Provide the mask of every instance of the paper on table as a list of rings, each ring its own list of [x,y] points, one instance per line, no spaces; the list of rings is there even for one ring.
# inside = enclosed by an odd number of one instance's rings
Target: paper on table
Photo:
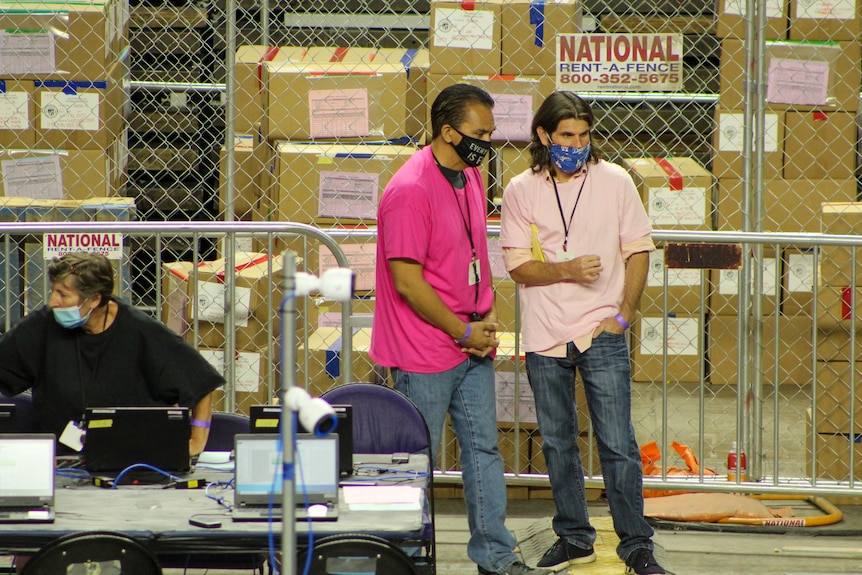
[[[364,486],[349,485],[343,487],[343,501],[349,505],[350,509],[357,510],[400,509],[408,510],[413,509],[421,509],[422,488],[409,486],[390,486],[386,485]]]

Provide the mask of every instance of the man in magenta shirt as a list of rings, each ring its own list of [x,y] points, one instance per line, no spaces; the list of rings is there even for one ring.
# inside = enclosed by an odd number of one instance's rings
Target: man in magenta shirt
[[[379,204],[376,283],[377,291],[370,355],[379,364],[390,368],[395,388],[412,399],[422,413],[431,432],[432,462],[436,460],[445,417],[448,412],[461,449],[461,465],[471,538],[468,544],[468,555],[479,567],[479,574],[522,575],[545,573],[522,564],[513,551],[516,541],[505,525],[506,489],[497,438],[493,362],[497,328],[486,239],[486,198],[479,167],[487,154],[494,129],[493,100],[485,91],[467,84],[457,84],[443,89],[431,108],[432,143],[414,154],[389,182]]]
[[[590,137],[595,118],[588,103],[570,92],[554,92],[543,102],[532,120],[531,168],[513,178],[504,191],[501,224],[501,240],[505,263],[512,279],[522,285],[519,291],[522,336],[528,378],[532,388],[556,510],[553,527],[559,538],[537,565],[557,571],[597,559],[593,549],[597,531],[590,524],[577,439],[579,433],[574,388],[576,373],[580,373],[598,445],[601,466],[614,528],[620,540],[616,552],[626,564],[626,574],[657,575],[666,573],[653,556],[652,530],[643,517],[642,466],[631,420],[631,370],[625,332],[633,320],[646,280],[650,251],[654,250],[650,223],[631,177],[622,167],[605,161]]]

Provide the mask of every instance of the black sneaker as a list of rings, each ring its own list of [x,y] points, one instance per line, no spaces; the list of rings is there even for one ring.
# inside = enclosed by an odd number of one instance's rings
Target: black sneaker
[[[519,561],[515,561],[506,569],[496,572],[489,571],[484,569],[480,566],[478,568],[480,575],[545,575],[549,573],[547,570],[542,569],[532,568]]]
[[[643,575],[665,575],[666,571],[658,563],[655,559],[652,550],[641,548],[634,551],[626,560],[626,574]]]
[[[597,559],[592,547],[586,549],[578,547],[565,541],[564,539],[560,538],[554,544],[543,556],[538,562],[537,566],[541,568],[546,568],[554,571],[558,571],[563,569],[570,565],[590,563]]]

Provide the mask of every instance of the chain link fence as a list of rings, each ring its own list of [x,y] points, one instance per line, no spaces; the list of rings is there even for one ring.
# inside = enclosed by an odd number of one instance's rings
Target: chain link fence
[[[766,23],[762,41],[756,41],[741,0],[535,2],[512,0],[476,0],[468,11],[460,2],[413,0],[146,1],[102,0],[45,12],[28,0],[0,2],[0,144],[3,221],[290,221],[320,227],[336,237],[357,276],[352,373],[355,380],[383,381],[386,375],[366,357],[374,297],[375,206],[389,178],[429,136],[428,109],[438,91],[454,81],[480,85],[496,98],[494,152],[482,168],[487,182],[489,223],[494,227],[508,179],[527,168],[530,114],[555,87],[556,35],[581,33],[636,38],[656,34],[680,39],[681,87],[671,92],[589,90],[598,83],[572,86],[593,105],[597,119],[592,138],[611,160],[630,168],[656,230],[850,233],[858,190],[859,13],[840,4],[763,1]],[[839,261],[809,244],[788,241],[745,244],[740,269],[678,269],[665,266],[663,241],[651,258],[651,272],[631,336],[635,425],[639,443],[665,438],[695,446],[703,464],[720,471],[731,440],[747,446],[753,473],[799,479],[812,476],[805,444],[807,410],[837,461],[848,460],[836,444],[859,431],[848,427],[850,354],[822,354],[813,340],[831,329],[814,309],[855,283],[846,253]],[[236,349],[238,379],[222,406],[238,412],[272,397],[279,290],[260,281],[278,276],[276,254],[289,247],[301,254],[303,267],[317,274],[333,263],[331,252],[308,238],[236,234],[228,236],[185,234],[128,237],[118,264],[124,294],[206,349]],[[544,474],[541,444],[517,342],[517,287],[506,275],[495,233],[489,235],[500,319],[505,336],[497,371],[500,442],[508,473]],[[341,305],[311,300],[301,313],[299,378],[318,393],[340,381]],[[6,234],[2,252],[2,318],[6,327],[45,300],[42,239]],[[256,308],[229,320],[246,322],[225,330],[224,290],[193,289],[195,276],[217,286],[230,266]],[[600,475],[585,410],[581,408],[582,448],[589,476]],[[448,431],[440,468],[457,470],[458,446]],[[243,372],[252,381],[266,381],[259,394],[241,394]],[[768,408],[754,418],[747,398]],[[192,317],[180,295],[200,306]]]

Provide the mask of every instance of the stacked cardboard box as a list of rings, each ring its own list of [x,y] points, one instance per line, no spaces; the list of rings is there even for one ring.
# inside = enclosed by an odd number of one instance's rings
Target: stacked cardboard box
[[[90,197],[116,195],[125,182],[125,155],[123,110],[128,78],[128,5],[118,0],[95,0],[91,2],[30,2],[0,9],[0,22],[5,52],[16,56],[4,58],[0,67],[0,140],[10,161],[4,163],[5,181],[0,194],[38,199],[82,199]],[[38,178],[27,178],[26,174],[38,174]]]

